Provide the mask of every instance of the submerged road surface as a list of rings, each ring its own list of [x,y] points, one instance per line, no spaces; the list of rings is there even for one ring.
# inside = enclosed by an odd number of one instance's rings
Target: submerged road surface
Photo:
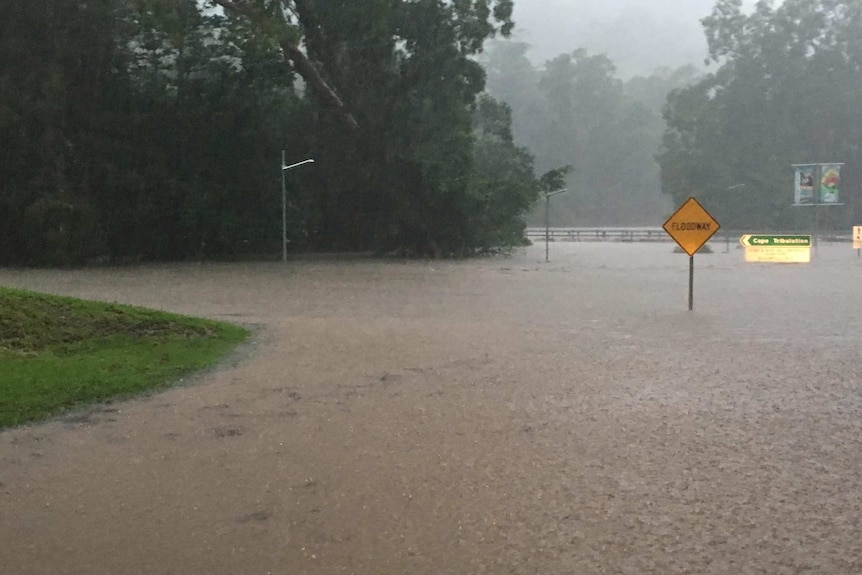
[[[462,262],[330,260],[241,264],[169,265],[73,271],[0,270],[0,284],[145,306],[257,325],[253,341],[222,366],[160,394],[102,406],[44,424],[0,431],[0,572],[12,574],[474,574],[720,574],[862,573],[862,263],[847,245],[822,245],[809,266],[744,264],[740,249],[695,256],[694,312],[687,311],[688,258],[666,244],[564,244],[553,244],[547,265],[542,244],[511,256]]]

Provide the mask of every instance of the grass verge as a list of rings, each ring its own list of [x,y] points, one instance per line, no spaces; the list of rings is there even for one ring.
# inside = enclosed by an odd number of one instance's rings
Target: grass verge
[[[0,287],[0,428],[37,421],[94,403],[170,386],[184,375],[210,366],[248,336],[248,330],[231,324],[122,305],[100,303]]]

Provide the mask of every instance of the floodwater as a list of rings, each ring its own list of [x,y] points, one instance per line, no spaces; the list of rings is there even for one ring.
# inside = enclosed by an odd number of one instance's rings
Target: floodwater
[[[146,306],[254,325],[253,340],[219,368],[168,391],[0,433],[0,572],[17,574],[182,573],[388,574],[811,573],[862,573],[862,302],[862,259],[846,244],[820,244],[811,264],[745,264],[741,249],[715,242],[712,254],[695,255],[694,311],[688,311],[688,258],[665,243],[553,243],[545,264],[543,243],[505,257],[458,262],[326,259],[276,263],[163,265],[74,271],[0,270],[0,284]]]

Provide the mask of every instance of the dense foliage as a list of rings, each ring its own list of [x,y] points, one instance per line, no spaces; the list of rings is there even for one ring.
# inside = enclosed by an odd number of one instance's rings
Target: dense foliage
[[[668,126],[660,159],[663,187],[677,202],[695,194],[727,229],[810,229],[814,215],[811,209],[793,208],[793,163],[843,162],[841,194],[848,206],[822,209],[821,224],[844,228],[860,216],[858,156],[862,122],[862,3],[858,0],[786,0],[777,7],[762,1],[751,14],[743,13],[740,0],[718,0],[711,15],[703,21],[715,70],[695,85],[671,94],[665,113]]]
[[[746,14],[739,0],[719,0],[704,24],[713,71],[696,81],[691,67],[622,80],[608,57],[575,50],[534,67],[523,43],[500,41],[484,52],[489,39],[511,32],[512,0],[359,0],[344,3],[315,0],[0,0],[0,264],[80,264],[85,262],[243,257],[281,252],[281,149],[290,163],[313,157],[316,163],[285,172],[289,250],[362,250],[418,256],[458,256],[516,245],[522,241],[524,221],[541,192],[557,186],[553,179],[535,177],[534,167],[569,189],[554,199],[553,225],[657,225],[673,205],[696,195],[727,229],[803,229],[811,226],[812,211],[792,207],[792,163],[844,162],[842,200],[848,205],[822,210],[821,223],[841,228],[861,217],[856,163],[862,113],[862,0],[786,0],[776,7],[765,1]]]
[[[511,30],[511,0],[358,0],[338,3],[309,0],[220,0],[203,7],[195,0],[0,0],[0,264],[79,264],[89,260],[106,261],[231,257],[279,253],[281,245],[280,149],[286,150],[288,163],[312,157],[316,163],[286,172],[290,249],[363,249],[411,255],[463,255],[522,242],[523,217],[540,191],[529,154],[508,137],[511,119],[504,106],[483,97],[484,72],[474,58],[488,38]],[[488,114],[496,115],[499,126],[488,126]]]

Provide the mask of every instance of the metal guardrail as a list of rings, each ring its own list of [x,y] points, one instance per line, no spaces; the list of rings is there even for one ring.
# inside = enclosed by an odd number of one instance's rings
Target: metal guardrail
[[[609,242],[673,242],[672,238],[660,227],[555,227],[547,229],[549,238],[554,241],[586,241]],[[738,243],[739,238],[746,233],[784,233],[760,230],[750,231],[726,230],[721,230],[709,241],[713,242]],[[822,232],[818,239],[827,242],[852,242],[852,233],[838,233],[834,231]],[[546,233],[546,228],[531,227],[526,229],[527,238],[533,240],[544,240]],[[797,231],[788,233],[801,233]]]
[[[604,242],[611,241],[673,241],[661,227],[622,227],[618,228],[610,227],[555,227],[547,230],[549,238],[558,241],[600,241]],[[546,228],[527,228],[526,233],[528,239],[544,239],[546,235]]]

